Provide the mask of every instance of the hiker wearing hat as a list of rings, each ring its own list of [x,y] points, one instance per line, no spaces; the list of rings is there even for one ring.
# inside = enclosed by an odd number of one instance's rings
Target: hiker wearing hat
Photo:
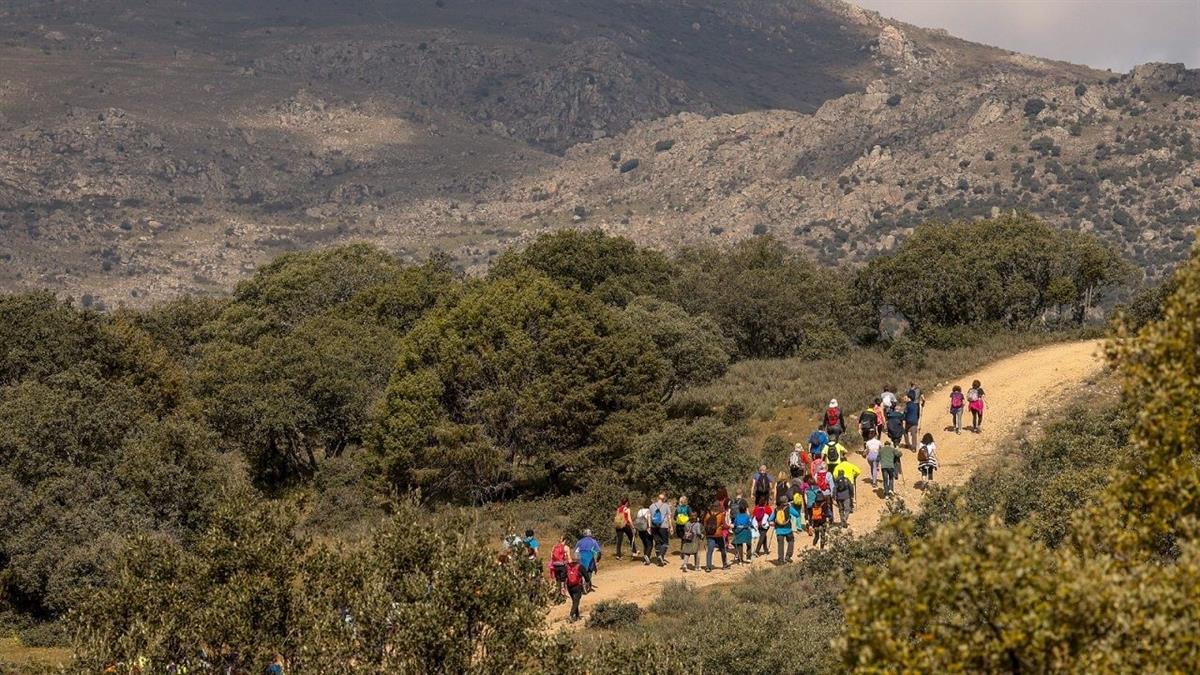
[[[822,421],[830,440],[837,441],[845,429],[845,422],[843,413],[836,399],[831,399],[824,413]]]

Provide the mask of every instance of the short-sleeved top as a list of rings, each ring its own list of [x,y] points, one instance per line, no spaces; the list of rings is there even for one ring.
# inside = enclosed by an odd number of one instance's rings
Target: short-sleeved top
[[[885,408],[891,408],[895,406],[897,402],[896,395],[892,392],[883,392],[880,397],[882,404]]]
[[[866,442],[867,458],[870,461],[877,460],[879,451],[882,446],[882,442],[877,438],[873,438]]]

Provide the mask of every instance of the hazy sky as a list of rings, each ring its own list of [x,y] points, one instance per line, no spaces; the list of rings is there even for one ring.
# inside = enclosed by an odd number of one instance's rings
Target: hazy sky
[[[926,27],[944,28],[957,37],[1044,57],[1064,60],[1124,72],[1134,65],[1151,61],[1183,62],[1192,68],[1200,67],[1200,0],[850,0],[861,6],[908,23]]]

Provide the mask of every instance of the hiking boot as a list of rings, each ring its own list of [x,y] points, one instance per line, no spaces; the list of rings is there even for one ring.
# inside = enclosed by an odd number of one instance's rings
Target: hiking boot
[[[707,566],[703,568],[703,571],[706,573],[711,573],[713,568],[708,566]]]

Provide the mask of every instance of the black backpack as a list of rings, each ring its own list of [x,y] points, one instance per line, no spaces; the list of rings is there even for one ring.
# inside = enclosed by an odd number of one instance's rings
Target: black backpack
[[[835,478],[835,488],[838,493],[848,493],[851,489],[851,484],[849,480],[844,474]]]
[[[710,512],[706,514],[704,521],[704,529],[706,536],[716,536],[718,528],[718,520],[716,514]]]

